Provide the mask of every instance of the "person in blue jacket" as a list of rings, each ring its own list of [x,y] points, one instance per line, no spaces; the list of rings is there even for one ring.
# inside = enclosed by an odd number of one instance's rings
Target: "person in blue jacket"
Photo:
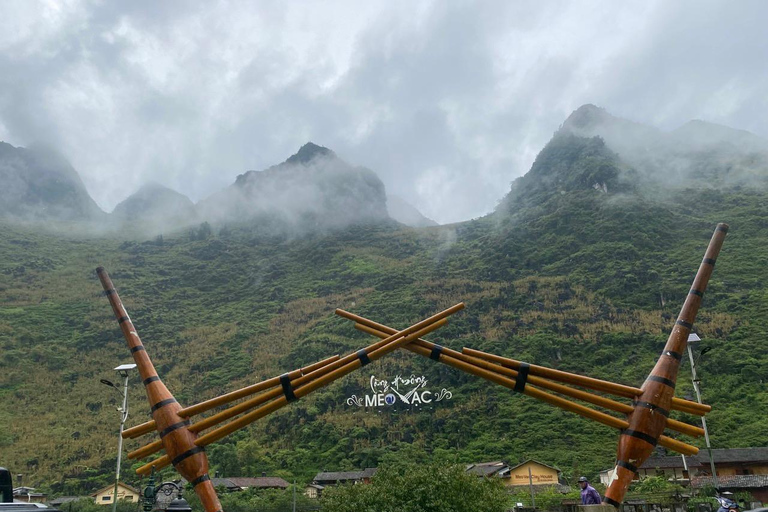
[[[594,487],[590,486],[586,477],[583,476],[578,479],[579,486],[581,487],[581,497],[582,505],[601,505],[601,498],[599,494]]]

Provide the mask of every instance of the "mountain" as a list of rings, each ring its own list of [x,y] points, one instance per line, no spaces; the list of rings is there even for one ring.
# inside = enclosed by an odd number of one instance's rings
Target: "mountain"
[[[0,142],[0,216],[26,220],[92,221],[101,219],[106,216],[89,195],[78,174],[65,158],[51,150],[43,148],[27,149]]]
[[[201,218],[217,223],[232,223],[253,222],[258,219],[290,228],[311,230],[370,224],[388,220],[384,185],[374,172],[365,168],[352,166],[336,156],[333,151],[310,142],[306,144],[284,162],[262,171],[250,171],[238,176],[234,184],[199,203],[198,208]]]
[[[396,221],[411,227],[426,227],[437,226],[438,223],[424,216],[419,210],[403,199],[397,196],[390,195],[387,199],[387,211],[389,216]]]
[[[624,163],[638,170],[638,176],[652,194],[665,193],[672,189],[678,189],[690,186],[713,188],[745,186],[763,188],[768,187],[768,141],[748,132],[698,120],[691,121],[670,133],[659,129],[613,116],[604,109],[588,104],[580,107],[567,118],[558,133],[566,133],[585,138],[600,137],[609,149],[617,153]]]
[[[605,138],[562,131],[544,147],[527,175],[516,181],[502,208],[486,218],[428,229],[405,229],[394,223],[351,224],[310,237],[270,237],[250,222],[192,237],[182,232],[166,236],[164,242],[126,240],[114,235],[77,240],[9,224],[0,229],[0,448],[4,466],[25,475],[25,482],[57,494],[76,495],[107,484],[114,472],[119,395],[98,382],[130,356],[93,268],[105,265],[160,375],[181,404],[189,405],[333,355],[353,353],[373,340],[333,313],[339,307],[401,329],[462,300],[467,307],[427,339],[457,350],[465,346],[550,367],[639,387],[660,355],[717,221],[731,226],[694,326],[708,350],[696,363],[704,400],[714,408],[707,418],[713,448],[768,446],[768,390],[768,304],[765,242],[768,238],[768,192],[758,187],[712,186],[698,180],[658,195],[649,192],[647,170],[634,167]],[[206,448],[212,471],[231,475],[268,473],[307,483],[318,472],[370,467],[393,460],[469,463],[485,460],[522,461],[530,457],[559,467],[568,481],[614,466],[617,432],[408,352],[398,351],[254,423],[249,429]],[[370,392],[372,380],[412,376],[428,381],[425,389],[451,392],[451,399],[412,406],[365,407],[354,400]],[[137,374],[130,378],[130,426],[146,421],[149,407]],[[311,173],[317,160],[336,158],[311,146],[283,171]],[[675,387],[678,397],[693,394],[688,363],[684,362]],[[125,481],[137,482],[131,471],[141,463],[123,458]],[[128,452],[157,437],[125,440]],[[673,418],[693,422],[699,419],[673,412]],[[172,470],[164,470],[157,478],[172,480]],[[702,439],[679,438],[701,447]]]
[[[136,192],[117,205],[111,214],[114,221],[160,232],[189,225],[198,221],[194,204],[188,197],[162,185],[155,183],[150,183],[143,186]]]

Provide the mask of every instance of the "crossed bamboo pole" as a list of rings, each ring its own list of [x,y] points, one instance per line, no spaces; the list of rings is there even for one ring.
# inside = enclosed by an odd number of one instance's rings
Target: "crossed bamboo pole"
[[[178,415],[186,418],[259,392],[265,392],[186,427],[191,432],[196,434],[213,427],[219,427],[194,439],[194,446],[204,447],[278,410],[294,400],[298,399],[407,344],[445,325],[448,317],[464,308],[464,304],[460,303],[403,330],[392,332],[379,341],[342,358],[335,356],[281,376],[270,379],[178,411]],[[163,450],[164,446],[161,439],[129,453],[128,457],[134,459],[143,458]],[[164,455],[136,469],[138,474],[144,475],[167,466],[172,462],[168,455]],[[134,438],[152,431],[155,427],[154,422],[150,421],[125,431],[124,437]],[[222,426],[217,426],[241,414],[243,415]]]
[[[587,387],[629,398],[626,392],[631,387],[538,366],[530,365],[529,375],[522,393],[560,408],[564,409],[613,428],[622,429],[628,428],[627,421],[570,401],[537,388],[542,388],[616,412],[628,415],[634,410],[633,406],[547,380],[555,374],[560,382]],[[403,348],[425,357],[436,359],[442,363],[514,390],[516,387],[519,371],[488,361],[497,359],[510,360],[475,350],[465,348],[460,352],[443,347],[422,339],[417,339]],[[378,337],[387,337],[395,329],[343,310],[337,310],[338,315],[354,321],[357,329]],[[660,436],[659,445],[686,455],[695,455],[699,448],[666,436]],[[669,429],[695,437],[704,435],[703,429],[670,418],[666,424]],[[680,400],[681,406],[694,403],[684,400]],[[540,377],[541,374],[548,374],[547,378]],[[474,355],[486,356],[481,358]]]

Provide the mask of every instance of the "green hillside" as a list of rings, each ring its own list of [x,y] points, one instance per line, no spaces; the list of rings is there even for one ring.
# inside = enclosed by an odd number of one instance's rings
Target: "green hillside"
[[[667,192],[662,199],[647,192],[637,175],[596,139],[555,139],[494,215],[457,225],[418,229],[383,223],[294,238],[244,226],[184,233],[148,240],[63,235],[37,228],[2,225],[0,237],[0,463],[25,475],[25,482],[68,494],[107,482],[115,461],[118,395],[99,383],[100,378],[115,378],[111,368],[130,358],[94,269],[103,264],[111,276],[161,376],[182,404],[189,404],[373,342],[333,313],[337,306],[395,327],[405,326],[462,300],[468,307],[430,338],[455,349],[467,346],[543,365],[639,386],[659,355],[717,222],[728,222],[731,227],[695,326],[706,346],[715,347],[700,360],[704,397],[714,408],[708,419],[715,448],[768,445],[768,390],[768,293],[764,285],[768,277],[768,194],[756,188],[707,189],[699,184]],[[369,467],[394,457],[464,462],[532,457],[559,466],[567,477],[594,473],[612,465],[618,433],[407,352],[398,352],[284,409],[208,450],[213,468],[229,476],[268,474],[307,480],[318,471]],[[450,389],[453,399],[420,407],[371,409],[346,405],[347,397],[366,392],[371,374],[390,377],[425,374],[431,386]],[[137,379],[132,382],[130,425],[145,421],[149,410]],[[678,381],[678,396],[692,395],[687,362]]]

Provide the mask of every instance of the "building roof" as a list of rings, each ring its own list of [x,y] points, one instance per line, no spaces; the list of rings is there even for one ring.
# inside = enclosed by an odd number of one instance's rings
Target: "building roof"
[[[119,481],[119,487],[122,487],[136,494],[141,495],[141,492],[137,489],[129,485]],[[98,490],[91,494],[91,497],[94,497],[101,493],[105,491],[114,489],[114,483],[107,486]]]
[[[287,488],[291,485],[282,478],[276,477],[232,477],[228,479],[237,486],[241,488]]]
[[[768,462],[768,447],[756,447],[752,448],[712,449],[712,458],[716,464],[744,464],[763,463]],[[653,456],[648,458],[640,468],[643,469],[652,469],[657,468],[661,469],[684,468],[681,456]],[[686,457],[686,461],[689,468],[697,468],[709,465],[709,455],[706,450],[701,450],[697,456]]]
[[[768,488],[768,475],[728,475],[726,476],[718,476],[719,488],[733,489]],[[693,478],[691,483],[692,487],[698,488],[713,485],[711,476],[698,476]]]
[[[493,461],[495,462],[490,462],[470,464],[466,467],[466,472],[480,476],[491,476],[501,471],[509,468],[508,464],[502,461]]]
[[[551,466],[535,460],[533,459],[528,459],[514,466],[510,467],[510,470],[513,470],[524,465],[532,462],[540,465],[554,470],[558,472],[558,473],[562,472],[557,467]]]
[[[362,471],[334,472],[321,472],[316,475],[313,480],[315,482],[329,482],[348,481],[361,480],[373,477],[377,470],[377,468],[367,468]]]
[[[650,456],[640,467],[640,469],[674,469],[678,468],[683,469],[684,465],[681,456]],[[696,456],[686,457],[686,462],[689,468],[697,468],[703,466]]]
[[[311,483],[307,485],[306,484],[305,488],[313,488],[318,490],[322,490],[326,487],[318,484]]]
[[[715,463],[755,463],[768,462],[768,447],[753,447],[749,448],[712,449],[712,456]],[[706,451],[701,451],[696,457],[703,463],[709,460],[708,455]]]
[[[214,488],[224,487],[229,490],[241,490],[241,487],[234,483],[231,479],[227,478],[221,478],[216,477],[212,478],[209,478]]]
[[[77,501],[81,499],[86,499],[91,500],[91,496],[62,496],[57,498],[53,499],[48,502],[49,505],[56,506],[73,501]]]

